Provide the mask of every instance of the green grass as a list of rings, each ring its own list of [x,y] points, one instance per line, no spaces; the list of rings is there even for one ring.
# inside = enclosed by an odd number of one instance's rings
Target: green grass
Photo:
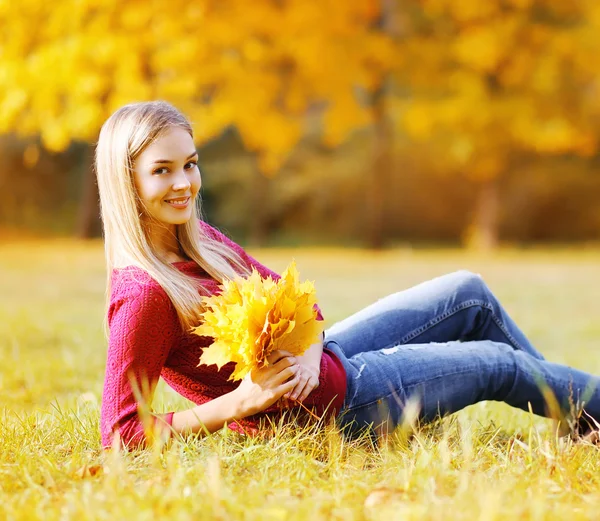
[[[299,431],[283,424],[270,439],[246,439],[227,430],[205,438],[192,437],[142,452],[104,454],[100,449],[98,421],[106,348],[102,330],[105,277],[101,244],[65,241],[11,242],[0,246],[0,519],[235,519],[259,520],[388,519],[498,520],[503,519],[598,519],[600,502],[600,453],[595,446],[555,437],[553,422],[495,403],[481,403],[408,436],[401,430],[381,447],[343,441],[333,428]],[[380,297],[440,274],[464,268],[481,273],[518,323],[549,359],[600,374],[600,253],[596,250],[503,251],[491,257],[473,256],[456,250],[416,251],[405,249],[374,254],[353,250],[285,250],[254,252],[264,263],[279,271],[295,256],[302,277],[316,280],[321,307],[330,324]],[[154,402],[157,411],[185,408],[190,404],[161,384]]]

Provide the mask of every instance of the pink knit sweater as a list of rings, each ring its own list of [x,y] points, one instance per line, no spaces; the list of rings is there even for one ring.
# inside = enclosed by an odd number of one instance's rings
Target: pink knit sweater
[[[118,431],[123,444],[129,446],[144,444],[146,440],[142,423],[138,414],[138,404],[131,383],[132,379],[141,390],[148,382],[153,389],[160,376],[176,391],[196,404],[203,404],[236,388],[240,382],[227,381],[235,365],[228,364],[218,370],[216,366],[197,366],[203,349],[211,344],[212,339],[187,332],[181,328],[175,309],[162,287],[144,271],[134,266],[112,271],[112,289],[108,314],[108,320],[110,333],[100,423],[103,447],[111,446],[114,433]],[[303,403],[318,414],[334,414],[340,411],[346,391],[346,376],[343,366],[333,352],[324,349],[321,363],[320,384]],[[224,243],[236,252],[249,267],[254,267],[263,276],[279,277],[246,253],[241,247],[207,224],[199,222],[205,233]],[[180,271],[202,280],[202,284],[212,293],[220,292],[218,284],[193,261],[173,263]],[[258,420],[265,415],[277,416],[278,406],[273,406],[260,414],[235,421],[228,425],[230,429],[251,434],[257,434]],[[173,412],[155,416],[165,423],[171,425]],[[151,401],[151,392],[146,399]],[[319,319],[323,320],[319,310]]]

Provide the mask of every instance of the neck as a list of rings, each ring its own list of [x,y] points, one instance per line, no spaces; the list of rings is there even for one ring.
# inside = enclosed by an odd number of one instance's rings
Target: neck
[[[179,241],[177,235],[177,230],[175,225],[153,225],[148,231],[148,236],[151,247],[155,251],[157,256],[167,262],[172,262],[175,260],[179,260],[183,255],[181,251]]]

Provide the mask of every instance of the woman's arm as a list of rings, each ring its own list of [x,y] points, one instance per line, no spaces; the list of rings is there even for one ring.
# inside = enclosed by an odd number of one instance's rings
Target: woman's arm
[[[183,434],[193,432],[215,432],[231,421],[261,412],[274,403],[298,383],[296,361],[289,353],[277,352],[269,356],[270,365],[246,377],[236,389],[209,402],[185,411],[163,414],[153,414],[150,409],[155,387],[170,351],[180,338],[181,330],[175,309],[163,289],[153,282],[128,281],[114,288],[114,297],[109,310],[110,337],[101,413],[101,426],[103,447],[110,447],[116,434],[121,444],[129,447],[146,445],[148,431],[160,437],[168,437],[172,431]]]
[[[241,417],[240,401],[233,391],[206,403],[184,411],[174,413],[171,422],[172,431],[181,434],[194,433],[204,431],[206,434],[215,432],[221,429],[225,424],[229,424],[233,420]]]
[[[300,367],[298,385],[289,393],[285,397],[293,400],[304,401],[312,391],[315,388],[319,385],[319,380],[321,361],[323,350],[323,344],[322,340],[310,346],[302,356],[298,356],[298,363]],[[216,229],[204,221],[200,221],[200,225],[209,236],[218,241],[226,245],[239,255],[249,268],[255,268],[263,278],[270,277],[276,280],[280,278],[280,275],[272,271],[246,252],[243,248]],[[324,320],[320,308],[315,303],[315,309],[317,313],[317,320]]]
[[[297,385],[299,379],[297,375],[299,368],[296,362],[296,358],[283,351],[278,351],[271,354],[268,359],[270,366],[257,370],[246,376],[235,390],[203,404],[188,410],[174,413],[172,419],[172,430],[177,433],[186,434],[199,432],[212,433],[234,420],[258,413],[269,407]]]
[[[112,446],[113,438],[117,432],[123,445],[130,446],[145,442],[145,432],[151,420],[157,428],[168,429],[171,415],[140,414],[140,410],[149,412],[155,387],[170,351],[180,337],[181,329],[176,312],[164,290],[151,280],[131,280],[127,279],[114,287],[108,318],[110,332],[100,422],[103,447]]]

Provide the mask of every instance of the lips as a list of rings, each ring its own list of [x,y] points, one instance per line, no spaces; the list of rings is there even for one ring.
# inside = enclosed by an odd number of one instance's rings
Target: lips
[[[189,204],[189,203],[192,197],[188,196],[187,197],[183,197],[168,199],[164,201],[172,206],[172,207],[177,208],[186,208]]]

